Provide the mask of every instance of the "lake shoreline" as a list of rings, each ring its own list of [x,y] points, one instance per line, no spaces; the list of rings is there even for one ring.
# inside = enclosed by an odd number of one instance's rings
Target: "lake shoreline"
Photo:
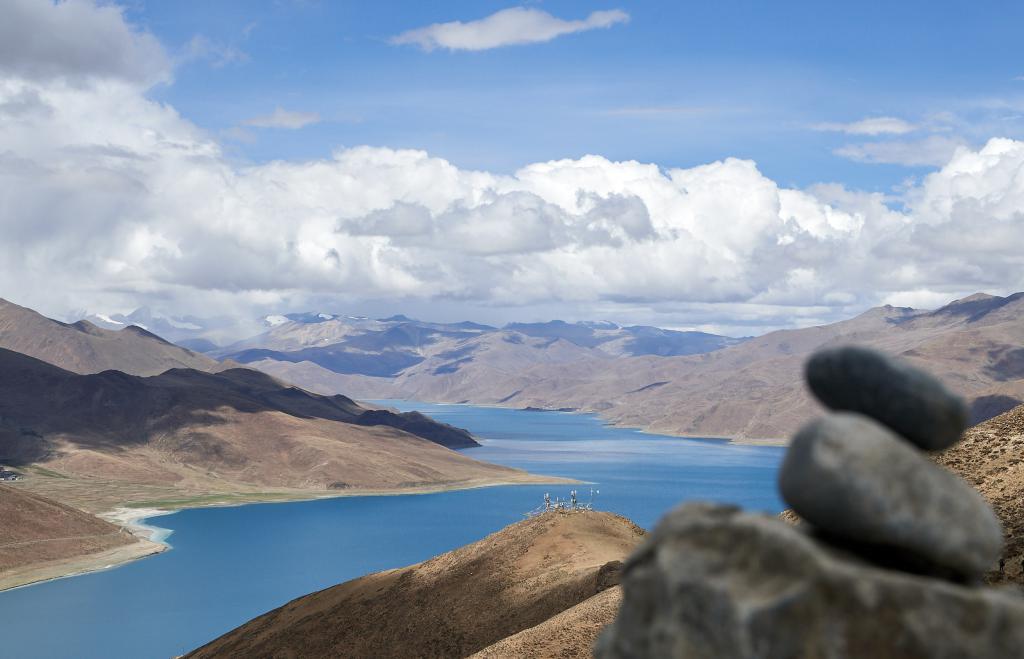
[[[174,549],[166,540],[172,534],[170,530],[145,523],[150,519],[173,514],[178,511],[205,508],[223,508],[262,504],[289,503],[351,497],[409,496],[506,486],[529,485],[584,484],[578,480],[559,477],[549,477],[530,474],[537,480],[502,481],[452,484],[395,489],[364,489],[323,494],[294,492],[281,495],[277,493],[265,493],[268,498],[261,498],[257,495],[223,495],[252,497],[244,500],[204,501],[205,495],[173,502],[168,506],[153,506],[146,502],[128,502],[96,516],[116,525],[136,538],[136,542],[93,554],[82,555],[12,570],[0,576],[0,593],[10,590],[111,569]]]
[[[80,483],[39,474],[30,490],[77,501],[81,510],[118,515],[118,522],[174,529],[167,541],[174,548],[153,559],[72,579],[0,593],[0,617],[6,620],[5,653],[23,657],[77,656],[102,657],[176,656],[200,646],[252,618],[303,595],[369,574],[418,563],[474,542],[543,507],[543,492],[563,500],[576,488],[583,503],[630,518],[644,528],[653,528],[664,512],[687,500],[721,501],[771,513],[784,509],[775,485],[782,449],[732,446],[722,441],[658,437],[609,426],[591,415],[531,414],[519,410],[404,403],[402,409],[413,408],[451,425],[470,429],[483,445],[464,451],[464,455],[514,470],[483,475],[497,480],[538,483],[532,487],[466,487],[484,483],[450,483],[434,496],[364,496],[368,494],[409,494],[416,482],[386,493],[357,490],[273,491],[236,488],[234,496],[199,488],[126,487],[92,479]],[[550,474],[593,484],[594,498],[588,497],[588,486],[556,485],[559,480]],[[261,500],[274,503],[287,499],[314,499],[294,506],[244,505]],[[187,509],[174,517],[146,519],[155,510]]]
[[[669,430],[659,430],[646,426],[616,422],[608,419],[599,411],[592,411],[579,408],[545,408],[530,406],[524,408],[497,403],[480,404],[468,402],[418,401],[430,404],[482,408],[503,409],[527,412],[534,412],[592,416],[600,420],[609,427],[638,431],[643,434],[713,441],[742,446],[754,446],[787,447],[791,441],[787,438],[753,438],[723,435],[719,436],[682,433]],[[377,399],[369,398],[358,402],[379,405],[397,401],[407,402],[406,399]]]

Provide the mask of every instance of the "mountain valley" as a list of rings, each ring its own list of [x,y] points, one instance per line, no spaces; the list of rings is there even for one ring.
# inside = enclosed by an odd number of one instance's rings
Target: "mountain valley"
[[[864,344],[901,357],[932,372],[971,402],[974,423],[996,415],[1024,401],[1024,293],[1003,297],[977,294],[930,311],[888,306],[872,309],[854,318],[829,325],[780,331],[744,340],[702,334],[594,323],[510,324],[501,330],[473,324],[443,325],[417,322],[404,317],[381,320],[322,319],[314,314],[285,318],[266,333],[212,354],[246,362],[250,366],[324,394],[340,392],[362,398],[404,398],[414,400],[592,412],[613,423],[668,434],[729,438],[744,441],[783,440],[818,409],[801,384],[800,373],[804,359],[817,348],[846,343]]]

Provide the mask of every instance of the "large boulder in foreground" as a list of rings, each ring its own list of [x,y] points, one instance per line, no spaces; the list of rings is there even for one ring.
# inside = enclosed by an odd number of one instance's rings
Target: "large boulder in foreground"
[[[808,532],[768,516],[746,513],[734,507],[706,504],[688,504],[671,511],[627,562],[623,578],[623,603],[618,618],[602,635],[595,653],[600,659],[652,657],[716,657],[772,659],[788,657],[902,659],[955,657],[998,658],[1020,656],[1024,645],[1024,598],[1008,590],[966,586],[878,567],[811,537]]]

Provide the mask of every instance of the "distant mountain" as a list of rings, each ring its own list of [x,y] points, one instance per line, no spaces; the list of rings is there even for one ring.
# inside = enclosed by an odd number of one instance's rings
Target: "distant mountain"
[[[111,369],[137,375],[154,375],[172,368],[189,368],[207,371],[217,370],[221,367],[216,360],[173,344],[147,330],[137,326],[127,326],[119,330],[103,329],[86,320],[69,324],[47,318],[34,311],[0,299],[0,347],[28,355],[76,373],[96,373]]]
[[[247,356],[253,366],[321,392],[344,391],[356,396],[486,404],[596,412],[612,422],[672,434],[759,439],[785,439],[818,409],[802,386],[801,369],[806,358],[819,347],[852,343],[870,345],[934,372],[971,402],[974,422],[983,420],[1024,402],[1024,294],[999,297],[977,294],[932,311],[887,306],[872,309],[852,319],[824,326],[780,331],[742,341],[711,336],[693,337],[658,329],[577,323],[512,324],[503,329],[450,338],[435,335],[415,349],[391,353],[409,356],[410,365],[397,365],[384,372],[337,368],[326,358],[313,359],[283,343],[278,353],[255,353]],[[317,335],[325,351],[346,350],[345,339]],[[692,348],[694,354],[678,354]]]
[[[148,488],[163,487],[182,496],[209,493],[278,490],[299,492],[430,488],[532,480],[525,472],[482,463],[448,449],[476,445],[467,432],[414,413],[401,414],[363,408],[344,396],[318,396],[280,382],[258,371],[237,368],[215,373],[176,368],[157,376],[139,377],[113,371],[81,376],[19,353],[0,349],[0,463],[45,468],[46,473],[79,480],[88,491],[128,483]],[[45,480],[36,476],[25,483]]]
[[[598,348],[603,352],[615,356],[635,356],[646,355],[673,356],[705,353],[741,343],[743,339],[736,339],[695,331],[676,331],[647,326],[631,326],[623,327],[607,321],[567,323],[559,320],[542,323],[510,323],[503,329],[528,336],[567,340],[581,347]]]
[[[223,316],[219,317],[173,316],[157,312],[147,307],[142,307],[128,314],[112,313],[108,314],[83,312],[74,313],[72,318],[86,320],[102,329],[120,330],[131,325],[135,325],[160,336],[174,343],[182,344],[188,340],[204,339],[218,344],[232,341],[239,336],[244,336],[257,330],[260,325],[247,320]]]
[[[643,531],[624,518],[604,512],[547,513],[509,526],[479,541],[412,566],[369,575],[297,599],[251,621],[186,656],[191,657],[318,657],[339,656],[393,658],[418,657],[465,657],[479,651],[483,657],[588,657],[600,628],[615,618],[620,600],[619,575],[622,560],[642,541]]]
[[[609,322],[582,322],[512,323],[501,329],[467,321],[449,324],[418,321],[402,315],[376,320],[336,316],[325,318],[326,314],[291,314],[262,334],[210,353],[260,368],[320,391],[340,391],[351,385],[365,396],[387,396],[399,390],[392,385],[462,372],[470,379],[481,369],[485,379],[501,378],[502,383],[516,381],[521,371],[538,364],[577,361],[603,362],[613,358],[638,355],[677,355],[703,353],[738,344],[741,340],[698,332],[683,332],[643,326],[622,327]],[[447,381],[439,381],[415,387],[430,399],[447,388]],[[501,368],[500,374],[492,373],[489,368]]]

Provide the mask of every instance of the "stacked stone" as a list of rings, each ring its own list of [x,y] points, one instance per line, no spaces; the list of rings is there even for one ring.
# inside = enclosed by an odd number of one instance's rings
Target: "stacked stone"
[[[928,460],[924,452],[954,445],[966,425],[966,406],[932,377],[870,350],[843,348],[817,353],[805,369],[811,390],[832,411],[796,433],[779,474],[783,497],[806,522],[796,526],[765,516],[718,504],[686,503],[667,514],[626,563],[622,576],[623,601],[616,619],[602,634],[594,651],[597,659],[638,659],[650,657],[766,659],[952,658],[995,659],[1024,656],[1024,600],[1019,593],[978,584],[980,576],[999,559],[1002,542],[1001,526],[985,501],[968,484]]]
[[[801,429],[793,439],[780,472],[780,492],[787,503],[822,536],[878,564],[973,583],[997,562],[1002,550],[1003,534],[994,512],[980,494],[961,479],[930,461],[923,452],[941,450],[957,443],[966,425],[967,411],[964,403],[928,374],[868,349],[848,347],[820,351],[808,361],[805,374],[812,393],[833,412]]]

